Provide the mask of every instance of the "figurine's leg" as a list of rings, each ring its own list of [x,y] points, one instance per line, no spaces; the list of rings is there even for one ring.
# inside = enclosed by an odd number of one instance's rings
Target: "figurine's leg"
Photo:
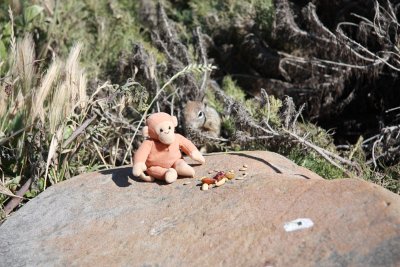
[[[186,177],[194,177],[195,173],[195,170],[182,159],[179,159],[174,163],[173,168],[177,171],[178,175]]]
[[[169,168],[165,175],[165,181],[168,183],[172,183],[176,181],[178,176],[177,171],[175,169],[171,168]]]
[[[146,173],[141,173],[143,174],[140,174],[139,178],[143,180],[144,181],[148,182],[152,182],[156,179],[155,178],[145,174]]]
[[[158,166],[154,166],[150,167],[146,170],[147,174],[156,179],[163,180],[164,180],[168,183],[172,183],[172,182],[176,181],[178,175],[176,171],[172,168],[165,168]]]
[[[159,180],[164,180],[165,175],[168,169],[158,166],[150,166],[152,167],[148,167],[146,171],[147,174],[152,177]]]

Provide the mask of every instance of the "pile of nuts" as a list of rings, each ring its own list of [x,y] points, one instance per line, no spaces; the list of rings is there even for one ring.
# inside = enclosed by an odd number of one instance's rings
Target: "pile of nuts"
[[[231,180],[235,178],[235,174],[234,170],[230,170],[226,172],[222,171],[219,171],[215,174],[213,178],[207,177],[202,177],[201,181],[202,185],[201,189],[204,191],[208,190],[209,188],[222,186],[227,180]],[[241,177],[237,177],[236,180],[243,180],[247,175],[248,174],[244,172]],[[248,167],[245,163],[239,170],[240,171],[246,171]],[[209,171],[209,174],[213,173],[213,171]]]

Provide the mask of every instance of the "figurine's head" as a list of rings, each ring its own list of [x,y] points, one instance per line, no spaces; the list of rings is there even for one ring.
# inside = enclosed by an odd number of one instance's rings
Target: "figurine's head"
[[[168,145],[173,143],[175,140],[175,128],[178,124],[176,117],[163,112],[153,114],[148,117],[146,122],[147,126],[143,127],[143,135],[148,136],[154,140],[158,140],[163,143]]]

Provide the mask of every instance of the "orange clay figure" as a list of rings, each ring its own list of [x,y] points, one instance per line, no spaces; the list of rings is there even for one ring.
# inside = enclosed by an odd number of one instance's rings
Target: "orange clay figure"
[[[134,156],[133,175],[139,177],[145,181],[152,182],[156,179],[164,180],[168,183],[175,182],[178,176],[194,177],[195,170],[185,162],[182,158],[181,150],[194,160],[202,164],[205,164],[205,159],[192,142],[181,135],[174,132],[177,122],[177,118],[166,113],[160,112],[149,116],[146,122],[147,126],[143,127],[143,135],[151,138],[144,141],[140,146]]]

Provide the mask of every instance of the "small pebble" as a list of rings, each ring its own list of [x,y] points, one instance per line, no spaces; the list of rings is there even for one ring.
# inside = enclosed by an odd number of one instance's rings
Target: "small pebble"
[[[247,177],[247,173],[242,173],[242,176],[241,177],[237,177],[236,180],[244,180],[245,177]]]

